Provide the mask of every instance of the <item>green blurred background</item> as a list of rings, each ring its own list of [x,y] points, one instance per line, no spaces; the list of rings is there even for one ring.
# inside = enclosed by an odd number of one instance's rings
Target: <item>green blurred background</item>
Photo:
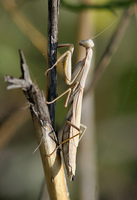
[[[95,144],[97,152],[96,156],[97,164],[97,186],[99,200],[137,200],[137,37],[137,33],[135,16],[133,15],[118,47],[107,69],[101,78],[95,90]],[[10,75],[17,77],[21,75],[18,49],[22,49],[25,55],[32,79],[33,79],[46,94],[46,78],[44,74],[47,68],[47,63],[44,54],[47,48],[45,44],[45,51],[41,52],[39,50],[30,39],[19,27],[15,22],[15,17],[18,18],[19,13],[15,16],[9,8],[5,9],[4,4],[7,5],[15,1],[0,1],[0,126],[0,137],[3,139],[0,148],[0,200],[23,199],[37,199],[42,185],[44,175],[39,153],[32,154],[37,145],[33,124],[26,99],[21,90],[6,90],[7,84],[3,81],[3,76]],[[93,14],[94,26],[88,25],[92,33],[91,37],[102,31],[116,20],[112,26],[94,40],[95,45],[94,50],[94,61],[96,66],[101,56],[105,50],[106,46],[120,19],[123,10],[121,9],[113,13],[107,10],[90,10]],[[48,1],[40,0],[17,0],[16,4],[21,12],[26,16],[28,21],[47,39],[47,19],[48,15],[47,6]],[[78,50],[77,44],[78,40],[80,22],[79,17],[81,13],[65,9],[60,4],[59,25],[59,43],[73,43]],[[66,112],[63,106],[64,102],[64,98],[57,102],[56,113],[56,129],[59,130],[63,127]],[[75,200],[80,199],[79,194],[79,177],[73,184],[68,181],[70,194],[71,199]],[[65,90],[64,82],[59,74],[57,86],[59,94]],[[77,56],[75,51],[73,59],[74,64]],[[15,4],[12,9],[16,8]],[[28,25],[28,33],[30,28]],[[64,52],[61,49],[60,53]]]

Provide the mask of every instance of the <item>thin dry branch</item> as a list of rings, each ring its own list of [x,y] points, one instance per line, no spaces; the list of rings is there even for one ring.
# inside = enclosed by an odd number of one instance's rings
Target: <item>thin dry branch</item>
[[[52,67],[53,66],[57,59],[57,55],[58,37],[58,23],[59,5],[59,0],[48,0],[48,68]],[[55,68],[48,74],[47,91],[47,99],[49,102],[56,98],[57,97],[56,90],[56,68]],[[54,128],[55,118],[55,103],[48,105],[49,109],[49,110],[51,121]]]
[[[33,118],[37,136],[38,144],[42,144],[39,147],[44,169],[47,186],[50,198],[51,199],[58,199],[56,200],[68,199],[68,193],[67,195],[66,185],[64,177],[63,165],[62,167],[60,156],[56,152],[51,156],[49,157],[45,155],[48,155],[55,149],[56,145],[56,138],[55,133],[52,127],[49,115],[48,108],[45,102],[45,98],[43,92],[40,91],[37,85],[35,85],[32,81],[22,52],[20,50],[21,66],[22,76],[20,79],[14,78],[10,76],[5,76],[5,81],[9,83],[8,89],[10,89],[21,88],[25,94],[25,95],[29,102],[30,106],[31,113]]]
[[[3,7],[8,14],[16,25],[32,43],[45,57],[47,60],[47,49],[46,51],[47,42],[46,38],[36,29],[28,19],[22,12],[18,7],[15,1],[16,0],[1,0],[0,2]],[[0,148],[7,144],[7,143],[14,134],[17,129],[17,124],[13,123],[9,126],[9,124],[10,122],[19,121],[20,118],[20,122],[18,124],[18,129],[22,124],[27,119],[25,114],[24,113],[18,118],[20,111],[15,111],[15,114],[10,116],[11,117],[7,120],[3,121],[2,125],[0,128],[1,137]],[[62,66],[63,65],[59,64],[61,67],[58,67],[57,69],[58,73],[61,73],[62,69]],[[60,55],[58,51],[58,55],[60,58]],[[10,128],[7,129],[7,127],[10,127]]]

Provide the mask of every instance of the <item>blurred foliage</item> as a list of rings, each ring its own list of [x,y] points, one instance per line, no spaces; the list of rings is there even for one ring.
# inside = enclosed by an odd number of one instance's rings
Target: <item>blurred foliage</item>
[[[137,113],[137,60],[136,51],[137,53],[136,37],[137,33],[136,28],[136,23],[134,15],[124,35],[117,51],[108,67],[97,86],[95,92],[96,126],[96,133],[98,156],[98,169],[100,200],[118,200],[122,199],[127,200],[131,199],[133,200],[137,199],[137,164],[136,160],[137,156],[137,147],[136,143],[137,139]],[[3,75],[10,75],[17,77],[21,76],[18,49],[22,49],[29,67],[30,72],[33,79],[46,94],[46,78],[44,74],[46,70],[47,62],[42,54],[22,32],[14,23],[11,16],[3,7],[0,2],[0,119],[11,117],[13,113],[17,109],[24,109],[27,101],[20,90],[10,91],[6,91],[6,85],[3,81]],[[37,145],[32,122],[30,120],[27,122],[23,122],[22,126],[18,128],[6,146],[1,150],[0,157],[0,199],[37,199],[42,181],[43,177],[43,171],[38,151],[32,157],[32,153]],[[95,27],[90,28],[96,31],[94,35],[100,32],[112,23],[117,18],[117,22],[95,39],[95,46],[94,50],[95,66],[101,56],[117,24],[121,15],[121,11],[116,12],[115,16],[111,11],[93,11],[95,18]],[[19,8],[38,31],[39,30],[46,38],[47,34],[47,1],[39,0],[33,0],[29,1],[23,0],[16,1]],[[78,21],[79,13],[71,12],[71,10],[64,9],[60,4],[59,27],[59,43],[73,43],[77,49]],[[64,99],[62,98],[57,102],[56,115],[56,126],[57,130],[61,129],[64,123],[66,110],[64,108]],[[67,88],[59,74],[57,86],[59,95]],[[76,53],[74,51],[73,63],[75,63]],[[78,188],[78,179],[71,187],[75,184]],[[65,50],[60,50],[61,54]],[[40,170],[42,174],[37,174]],[[74,199],[73,193],[70,192]]]

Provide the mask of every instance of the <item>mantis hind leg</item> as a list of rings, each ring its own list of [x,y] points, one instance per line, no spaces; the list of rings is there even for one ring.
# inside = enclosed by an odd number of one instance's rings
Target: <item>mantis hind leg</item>
[[[69,121],[66,122],[66,123],[71,126],[74,126],[72,127],[79,131],[77,134],[63,141],[55,148],[51,154],[45,156],[49,157],[63,144],[74,138],[79,135],[79,141],[80,141],[84,134],[87,128],[85,125],[81,124],[80,123],[80,128],[79,128],[73,124]]]
[[[80,125],[80,129],[83,129],[83,131],[81,131],[81,133],[79,137],[79,142],[85,133],[87,129],[87,127],[85,125],[81,124]]]
[[[68,139],[67,141],[74,138],[75,137],[79,135],[79,141],[80,141],[86,131],[87,127],[85,125],[81,124],[80,123],[80,128],[79,128],[73,124],[69,121],[67,121],[67,124],[71,126],[77,130],[79,131],[79,133],[69,138]]]

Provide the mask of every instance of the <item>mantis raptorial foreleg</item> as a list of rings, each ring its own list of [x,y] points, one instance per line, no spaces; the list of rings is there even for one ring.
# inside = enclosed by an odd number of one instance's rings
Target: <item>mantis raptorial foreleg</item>
[[[58,48],[63,47],[65,47],[70,46],[69,50],[64,53],[57,61],[54,65],[45,72],[45,75],[51,70],[55,67],[56,67],[57,64],[64,58],[65,58],[64,65],[64,73],[66,78],[66,82],[69,86],[71,83],[70,84],[71,78],[71,60],[74,49],[74,48],[73,44],[61,44],[63,45],[59,45]]]
[[[81,71],[81,69],[83,65],[83,61],[78,62],[75,66],[74,69],[73,74],[72,71],[72,66],[71,61],[74,48],[73,44],[65,44],[63,45],[64,44],[57,46],[59,47],[65,47],[70,46],[70,49],[67,51],[61,56],[60,57],[52,67],[48,69],[45,73],[45,75],[55,67],[56,67],[59,62],[63,59],[65,59],[63,63],[64,63],[64,71],[65,81],[67,85],[72,85],[80,73]]]
[[[83,131],[81,131],[81,112],[82,104],[83,92],[85,85],[86,80],[90,66],[91,59],[93,53],[92,48],[94,45],[93,41],[90,39],[88,40],[84,40],[78,43],[86,49],[86,55],[84,59],[76,64],[74,68],[74,72],[72,72],[72,68],[71,59],[74,48],[72,44],[65,45],[61,45],[58,47],[70,46],[70,49],[61,56],[53,66],[53,67],[47,70],[46,73],[51,70],[64,58],[64,70],[65,80],[66,84],[71,86],[71,87],[58,97],[51,102],[47,102],[48,104],[54,102],[59,98],[66,94],[67,94],[67,97],[65,103],[65,107],[67,107],[70,103],[70,107],[66,116],[67,119],[63,130],[63,137],[62,135],[63,140],[59,147],[62,143],[62,149],[64,160],[68,175],[70,178],[70,180],[74,180],[76,165],[76,156],[78,144],[84,133],[87,127],[83,126]]]

